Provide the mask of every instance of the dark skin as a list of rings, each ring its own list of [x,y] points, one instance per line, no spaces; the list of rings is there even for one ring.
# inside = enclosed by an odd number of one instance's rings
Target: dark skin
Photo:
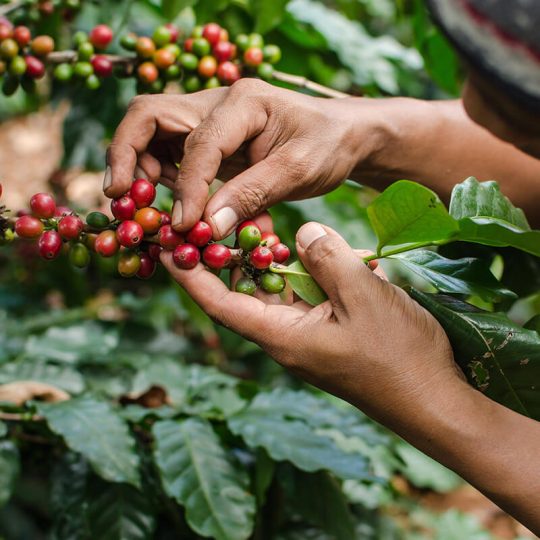
[[[107,196],[118,196],[126,192],[135,173],[174,188],[177,201],[172,222],[179,231],[189,229],[201,216],[212,225],[215,239],[223,238],[244,218],[255,216],[280,201],[312,197],[334,190],[347,176],[380,189],[403,176],[423,183],[447,198],[454,184],[473,174],[481,180],[496,179],[515,204],[524,208],[533,223],[540,223],[540,161],[522,150],[535,151],[538,133],[523,129],[519,108],[509,106],[502,116],[475,82],[469,85],[462,101],[428,102],[406,99],[371,100],[365,99],[323,100],[276,88],[259,81],[242,80],[230,88],[205,91],[189,96],[155,96],[136,99],[118,130],[109,152],[109,164],[104,187]],[[296,247],[300,258],[330,298],[315,308],[291,298],[284,304],[265,294],[255,298],[229,291],[223,282],[201,265],[190,271],[177,270],[167,252],[161,260],[175,279],[213,319],[258,344],[285,367],[312,384],[345,399],[463,477],[532,530],[540,535],[540,424],[495,403],[465,383],[456,365],[447,337],[435,319],[397,287],[375,275],[336,232],[318,223],[308,223],[298,231]],[[208,187],[215,177],[232,178],[208,200]],[[261,217],[263,228],[272,228],[268,217]],[[183,160],[179,171],[173,163]]]

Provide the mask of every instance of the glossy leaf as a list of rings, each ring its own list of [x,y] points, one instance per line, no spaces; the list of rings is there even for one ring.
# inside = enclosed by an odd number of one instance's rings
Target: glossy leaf
[[[184,8],[193,6],[197,0],[162,0],[162,8],[164,17],[171,20],[175,18],[180,12]]]
[[[128,429],[127,425],[111,406],[106,402],[88,395],[84,395],[78,398],[55,404],[37,404],[38,412],[45,417],[50,427],[54,432],[63,437],[67,445],[72,449],[82,454],[90,463],[97,474],[106,480],[113,482],[123,482],[138,486],[140,481],[138,469],[139,465],[139,458],[135,451],[135,443]]]
[[[315,306],[320,304],[327,300],[326,294],[311,276],[299,260],[285,267],[273,268],[272,271],[286,276],[288,283],[297,295],[303,300],[309,304]]]
[[[479,310],[470,305],[447,296],[426,294],[415,289],[410,289],[411,296],[430,312],[441,324],[448,336],[454,350],[455,360],[464,371],[471,383],[488,396],[510,408],[536,419],[540,419],[540,390],[537,384],[540,368],[540,337],[536,331],[523,328],[511,321],[505,313],[493,313]]]
[[[251,536],[254,527],[255,499],[248,491],[248,479],[244,472],[233,467],[211,425],[205,420],[192,418],[182,421],[164,421],[154,424],[153,433],[156,442],[155,459],[166,493],[184,507],[187,521],[192,529],[202,536],[215,538],[217,540],[245,540]]]
[[[0,507],[7,503],[11,497],[15,482],[19,474],[20,467],[18,450],[14,443],[10,441],[0,441]]]
[[[266,0],[250,0],[251,8],[253,14],[255,18],[255,31],[263,34],[276,27],[283,19],[285,13],[285,9],[289,0],[273,0],[269,2]]]
[[[448,259],[435,252],[426,250],[415,250],[410,252],[400,254],[395,257],[408,268],[425,279],[440,292],[464,295],[473,295],[478,296],[487,302],[496,302],[508,298],[512,299],[518,296],[502,285],[491,272],[485,260],[471,258],[455,259]]]

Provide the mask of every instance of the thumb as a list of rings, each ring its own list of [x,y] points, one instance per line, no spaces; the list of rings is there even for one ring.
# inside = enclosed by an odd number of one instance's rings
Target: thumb
[[[346,306],[352,302],[356,304],[357,297],[363,297],[367,287],[375,287],[374,282],[380,281],[363,261],[362,257],[355,252],[340,235],[330,228],[313,222],[302,225],[297,234],[297,249],[299,257],[308,271],[327,294],[331,302],[335,308],[347,311]]]

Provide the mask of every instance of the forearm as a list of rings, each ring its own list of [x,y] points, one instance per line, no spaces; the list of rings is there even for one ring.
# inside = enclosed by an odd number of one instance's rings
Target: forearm
[[[518,206],[524,209],[532,223],[540,224],[540,161],[528,156],[513,146],[498,139],[470,119],[464,111],[461,101],[436,101],[432,102],[403,98],[371,101],[377,116],[370,119],[377,124],[375,129],[377,144],[369,159],[361,161],[351,174],[352,178],[381,190],[395,180],[403,178],[417,181],[436,191],[447,202],[453,186],[471,175],[481,180],[497,180],[503,192]],[[357,113],[354,118],[358,128],[358,140],[366,139],[365,124],[366,108],[357,101]]]

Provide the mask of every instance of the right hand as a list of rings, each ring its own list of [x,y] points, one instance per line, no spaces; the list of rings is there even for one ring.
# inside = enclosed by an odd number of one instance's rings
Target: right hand
[[[175,204],[173,215],[173,226],[180,231],[189,229],[201,218],[211,224],[215,239],[221,239],[228,235],[240,221],[257,215],[280,201],[304,199],[329,192],[345,179],[358,162],[367,159],[374,143],[360,138],[355,132],[350,98],[332,100],[312,97],[275,87],[256,79],[242,79],[231,87],[205,91],[190,95],[163,95],[138,97],[132,103],[117,131],[108,153],[108,171],[103,191],[110,197],[118,197],[127,191],[137,168],[138,177],[143,171],[152,182],[160,181],[174,188]],[[233,159],[234,167],[226,169],[224,177],[234,177],[208,200],[209,187],[229,158],[237,158],[243,150],[248,161]],[[369,105],[362,109],[366,126],[377,114]],[[174,165],[181,161],[180,170]]]

